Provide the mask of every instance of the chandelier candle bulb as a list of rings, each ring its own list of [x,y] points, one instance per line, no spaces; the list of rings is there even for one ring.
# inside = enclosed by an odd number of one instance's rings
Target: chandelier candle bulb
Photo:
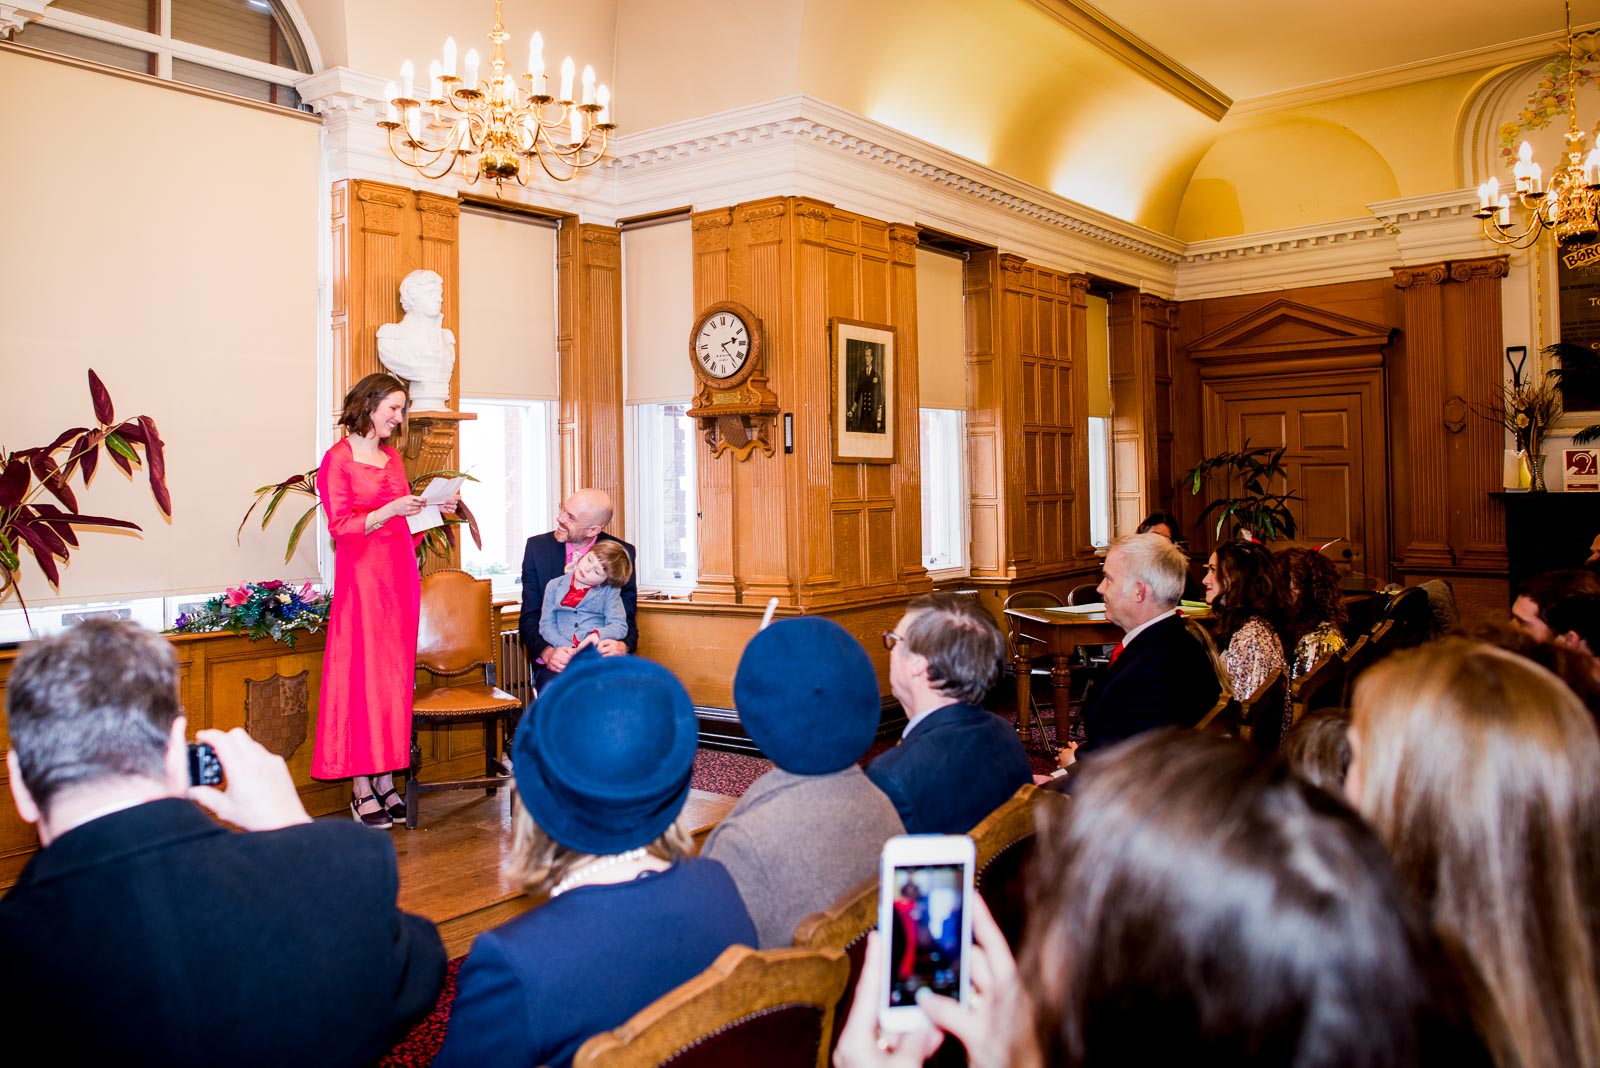
[[[385,121],[393,123],[398,121],[398,111],[393,101],[399,96],[398,86],[392,81],[385,84],[386,116]]]
[[[561,68],[562,77],[560,101],[564,103],[570,103],[573,99],[572,89],[575,72],[575,67],[572,59],[569,55],[563,61]]]
[[[402,80],[402,96],[406,99],[413,99],[414,85],[414,64],[408,59],[403,62],[401,70]]]
[[[537,31],[531,36],[528,68],[534,84],[534,93],[538,94],[540,82],[544,75],[544,64],[542,52],[543,46],[542,35]]]
[[[456,77],[457,47],[452,35],[447,37],[444,46],[444,76],[452,78]]]
[[[407,108],[407,114],[408,130],[411,141],[420,141],[421,124],[422,118],[420,108],[416,109]]]
[[[475,48],[467,52],[465,59],[465,67],[464,88],[476,90],[478,85],[479,56]]]
[[[597,123],[601,125],[607,125],[611,122],[609,113],[610,99],[610,91],[606,85],[602,84],[597,88],[596,99],[600,109],[597,116]]]
[[[1499,225],[1507,228],[1510,224],[1510,203],[1508,195],[1502,194],[1499,199]]]
[[[572,108],[570,112],[570,144],[575,147],[583,144],[583,125],[582,112],[576,108]]]
[[[586,65],[583,70],[582,81],[582,104],[591,106],[595,101],[595,73],[591,65]]]
[[[1590,187],[1600,186],[1600,147],[1590,151],[1586,159],[1584,169],[1586,182]]]

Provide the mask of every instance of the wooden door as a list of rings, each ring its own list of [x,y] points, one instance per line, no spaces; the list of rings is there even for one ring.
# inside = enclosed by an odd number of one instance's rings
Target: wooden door
[[[1206,383],[1206,454],[1249,446],[1286,446],[1287,485],[1304,499],[1290,505],[1297,521],[1297,541],[1318,544],[1339,540],[1329,553],[1338,559],[1348,547],[1350,570],[1378,576],[1387,575],[1388,545],[1387,472],[1381,371],[1314,376],[1284,375]]]

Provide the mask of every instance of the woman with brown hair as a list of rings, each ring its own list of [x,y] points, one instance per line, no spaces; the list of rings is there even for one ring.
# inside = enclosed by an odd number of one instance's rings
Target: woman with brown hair
[[[935,1024],[963,1041],[973,1068],[1198,1064],[1294,1068],[1462,1068],[1488,1063],[1434,942],[1371,830],[1337,798],[1302,781],[1276,755],[1265,759],[1237,742],[1186,730],[1148,732],[1085,764],[1069,810],[1044,814],[1028,888],[1027,924],[1020,959],[1014,963],[988,911],[975,902],[972,1002],[965,1008],[947,998],[921,996],[917,1002]],[[873,1007],[883,948],[874,937],[836,1055],[838,1068],[916,1064],[939,1046],[939,1033],[876,1034]]]
[[[1548,671],[1514,654],[1478,642],[1450,639],[1385,659],[1363,675],[1355,690],[1346,793],[1387,844],[1402,878],[1469,974],[1478,1022],[1501,1068],[1543,1068],[1600,1064],[1600,741],[1593,720],[1569,688]]]
[[[1274,554],[1278,585],[1283,600],[1283,637],[1286,651],[1294,650],[1290,661],[1291,679],[1296,679],[1308,673],[1325,657],[1343,652],[1347,645],[1342,628],[1349,618],[1341,591],[1338,571],[1332,561],[1315,549],[1291,548]]]
[[[1217,627],[1213,635],[1222,654],[1234,696],[1242,701],[1255,693],[1275,669],[1285,669],[1283,647],[1275,629],[1280,607],[1271,552],[1258,543],[1236,539],[1221,542],[1208,560],[1203,581],[1207,599],[1217,619]]]
[[[411,398],[404,383],[389,374],[374,373],[361,378],[346,395],[339,424],[346,432],[324,455],[315,480],[335,550],[335,571],[311,774],[320,780],[352,779],[351,817],[367,826],[384,829],[406,814],[394,785],[393,772],[409,764],[410,728],[420,607],[420,578],[407,518],[421,511],[424,499],[412,493],[401,458],[392,445],[401,438]],[[441,511],[454,512],[455,501],[441,505]]]

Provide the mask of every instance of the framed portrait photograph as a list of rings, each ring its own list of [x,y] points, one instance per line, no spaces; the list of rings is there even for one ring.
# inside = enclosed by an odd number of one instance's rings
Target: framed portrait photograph
[[[836,317],[831,323],[831,344],[834,390],[832,416],[835,461],[842,462],[892,463],[895,459],[895,331],[892,327]]]

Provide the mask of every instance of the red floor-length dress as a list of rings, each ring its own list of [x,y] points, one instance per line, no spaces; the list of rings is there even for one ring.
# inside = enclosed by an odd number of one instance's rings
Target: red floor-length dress
[[[406,518],[396,516],[369,534],[364,532],[367,513],[411,492],[402,463],[394,449],[384,448],[388,463],[381,468],[357,462],[346,439],[329,449],[318,471],[317,486],[335,543],[335,581],[326,644],[312,776],[332,780],[391,771],[408,765],[421,582]]]

